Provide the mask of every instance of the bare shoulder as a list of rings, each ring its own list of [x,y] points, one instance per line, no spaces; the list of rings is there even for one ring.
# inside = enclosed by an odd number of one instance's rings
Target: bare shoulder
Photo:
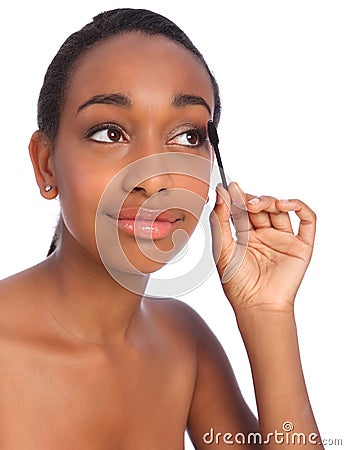
[[[0,281],[0,306],[5,305],[9,302],[14,302],[24,293],[28,293],[28,289],[31,290],[30,288],[33,286],[33,276],[34,268],[31,268],[24,271],[15,274],[1,280]]]
[[[216,343],[217,340],[214,334],[205,321],[192,307],[180,300],[169,298],[170,299],[145,298],[144,302],[145,308],[149,311],[156,321],[160,323],[162,328],[185,338],[197,345],[212,342]]]
[[[25,286],[22,285],[26,284],[26,277],[23,273],[19,273],[0,280],[0,313],[6,308],[13,304],[16,300]],[[1,313],[0,318],[1,320]]]
[[[31,268],[13,275],[4,279],[0,280],[0,334],[3,338],[9,330],[17,329],[17,333],[22,330],[24,325],[27,326],[32,308],[33,300],[35,296],[35,280],[34,275],[35,269]]]
[[[21,287],[25,283],[32,281],[35,275],[35,274],[39,273],[44,266],[46,261],[43,261],[33,266],[14,274],[0,280],[0,292],[8,287]]]

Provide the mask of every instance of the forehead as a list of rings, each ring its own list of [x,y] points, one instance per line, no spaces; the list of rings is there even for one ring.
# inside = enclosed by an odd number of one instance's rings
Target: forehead
[[[177,92],[186,92],[204,97],[213,108],[214,102],[214,94],[210,77],[202,63],[193,53],[162,35],[148,35],[137,32],[130,32],[109,38],[95,45],[80,58],[73,71],[66,90],[65,103],[74,104],[81,103],[91,96],[102,93],[123,92],[135,99],[158,104],[165,101]]]

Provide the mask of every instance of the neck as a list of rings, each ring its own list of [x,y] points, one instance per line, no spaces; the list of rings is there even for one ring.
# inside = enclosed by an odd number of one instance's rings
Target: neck
[[[142,300],[145,288],[148,281],[148,276],[142,275],[128,274],[132,286],[136,287],[135,292],[130,291],[122,286],[112,278],[105,268],[102,263],[84,249],[71,237],[67,239],[63,239],[58,249],[45,261],[46,279],[47,286],[43,286],[44,297],[49,292],[48,298],[44,299],[49,312],[57,324],[72,336],[87,342],[102,345],[110,345],[125,339],[128,330],[132,322],[140,312],[142,308]]]

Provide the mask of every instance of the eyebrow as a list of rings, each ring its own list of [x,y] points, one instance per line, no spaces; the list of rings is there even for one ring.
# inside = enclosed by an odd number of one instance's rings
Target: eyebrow
[[[82,110],[87,107],[91,105],[97,104],[101,104],[112,105],[120,107],[129,108],[132,106],[132,102],[130,98],[124,94],[120,93],[113,93],[111,94],[101,94],[93,96],[83,103],[78,107],[77,114]],[[211,108],[205,100],[200,96],[184,93],[179,93],[174,96],[171,104],[175,107],[180,108],[193,105],[199,105],[204,106],[207,110],[210,115],[211,113]]]
[[[128,108],[132,106],[132,102],[130,98],[124,94],[118,93],[111,94],[106,94],[96,95],[92,97],[83,103],[78,107],[77,114],[83,109],[91,105],[96,104],[102,104],[111,105]]]
[[[178,108],[193,105],[200,105],[205,107],[209,113],[210,115],[211,113],[211,108],[209,105],[202,97],[190,94],[182,93],[180,93],[175,95],[172,101],[172,105]]]

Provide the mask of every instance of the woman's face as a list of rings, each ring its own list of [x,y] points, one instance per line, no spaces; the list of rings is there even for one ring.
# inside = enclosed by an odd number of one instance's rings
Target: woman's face
[[[136,270],[146,273],[155,271],[171,258],[174,238],[177,250],[183,243],[182,235],[191,236],[208,194],[211,159],[211,149],[206,134],[207,122],[213,117],[214,97],[210,78],[200,61],[184,48],[159,35],[151,36],[133,32],[110,38],[96,45],[79,60],[68,82],[54,154],[54,165],[62,212],[67,229],[77,243],[98,259],[99,255],[106,264],[125,271],[130,269],[123,261],[127,259]],[[119,252],[115,250],[115,235],[126,258],[119,258]]]

